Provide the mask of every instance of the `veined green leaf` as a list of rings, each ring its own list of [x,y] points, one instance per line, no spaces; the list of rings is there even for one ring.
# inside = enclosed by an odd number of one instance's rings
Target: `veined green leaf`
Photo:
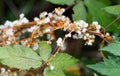
[[[113,6],[109,6],[104,8],[106,12],[111,13],[109,14],[119,15],[120,13],[120,5],[115,5]]]
[[[39,43],[39,54],[42,58],[42,59],[46,61],[50,56],[51,54],[52,49],[50,45],[50,44],[47,43],[47,41],[42,41],[40,42]]]
[[[111,76],[119,76],[120,74],[120,64],[118,63],[114,60],[109,58],[110,59],[104,59],[104,62],[102,62],[95,64],[91,65],[87,65],[87,67],[88,67],[102,74],[102,75]]]
[[[54,4],[65,5],[69,5],[74,4],[74,1],[76,0],[68,0],[70,1],[66,0],[46,0]]]
[[[63,69],[72,65],[78,62],[78,60],[77,59],[73,57],[68,54],[64,53],[60,53],[58,54],[57,54],[55,58],[50,62],[50,65],[54,66],[55,69]]]
[[[31,49],[30,48],[18,45],[12,45],[14,46],[6,45],[8,46],[0,47],[0,55],[1,63],[8,66],[13,68],[17,68],[23,70],[27,70],[31,68],[37,68],[41,65],[42,61],[41,57],[37,55],[38,54]]]
[[[44,72],[44,76],[65,76],[64,72],[61,70],[50,70],[50,68],[45,68]]]
[[[115,55],[120,56],[120,49],[119,51],[120,47],[120,42],[114,42],[110,44],[109,45],[102,48],[101,49],[101,50],[106,51]]]
[[[87,21],[86,20],[86,10],[82,1],[81,0],[78,4],[73,7],[73,10],[74,14],[72,14],[73,21],[74,20],[81,20],[79,19]]]

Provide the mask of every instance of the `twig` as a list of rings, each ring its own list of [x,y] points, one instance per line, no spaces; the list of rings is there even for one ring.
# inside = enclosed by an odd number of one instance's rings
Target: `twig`
[[[105,25],[105,30],[107,28],[114,23],[119,19],[120,19],[120,15],[118,15],[118,17],[109,24],[106,26]]]

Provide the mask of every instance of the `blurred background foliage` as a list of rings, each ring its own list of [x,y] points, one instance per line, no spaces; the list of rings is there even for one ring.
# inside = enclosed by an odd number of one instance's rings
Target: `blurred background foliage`
[[[19,18],[19,14],[24,13],[26,17],[30,20],[33,20],[34,17],[38,17],[40,12],[45,11],[49,11],[47,12],[54,10],[54,8],[59,6],[61,5],[59,5],[48,2],[45,0],[0,0],[0,24],[2,24],[7,20],[13,21],[14,20],[18,18]],[[108,23],[111,23],[114,19],[118,17],[118,15],[114,15],[107,13],[103,10],[99,10],[104,7],[114,5],[118,5],[120,4],[120,0],[82,0],[81,1],[81,2],[80,2],[79,1],[81,0],[79,0],[75,0],[77,1],[80,3],[81,3],[81,4],[78,5],[79,8],[76,7],[78,6],[74,7],[73,6],[73,10],[71,9],[66,12],[65,15],[69,16],[70,18],[73,17],[73,20],[78,20],[75,17],[75,15],[73,15],[74,11],[76,11],[81,12],[79,11],[83,10],[83,13],[79,13],[82,15],[76,16],[81,19],[81,16],[83,20],[85,20],[90,23],[94,20],[98,21],[102,26],[106,26],[110,24]],[[118,19],[118,21],[114,23],[111,27],[108,28],[108,31],[120,32],[120,22]],[[65,4],[64,6],[60,6],[62,7],[67,7]],[[77,9],[81,8],[81,10],[77,10]],[[79,7],[79,5],[82,6],[80,7]],[[86,14],[86,15],[84,14],[85,12]],[[85,3],[82,3],[82,1],[83,2]],[[85,11],[84,9],[85,7]],[[78,12],[77,14],[79,14]],[[115,26],[116,26],[116,27],[113,27]],[[117,27],[117,31],[116,28]],[[72,15],[74,16],[71,16]]]
[[[40,12],[45,11],[50,11],[54,10],[50,8],[54,8],[55,6],[51,4],[50,3],[45,1],[46,0],[0,0],[0,24],[2,24],[7,20],[13,21],[14,20],[18,18],[19,18],[19,14],[24,13],[26,17],[30,20],[34,20],[32,19],[37,16],[38,17]]]

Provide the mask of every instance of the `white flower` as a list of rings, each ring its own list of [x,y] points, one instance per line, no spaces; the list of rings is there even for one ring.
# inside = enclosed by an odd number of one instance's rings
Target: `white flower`
[[[44,19],[44,23],[49,23],[50,21],[50,17],[49,19],[48,17]]]
[[[33,26],[27,29],[28,32],[33,32],[33,29],[34,31],[37,27],[38,26]]]
[[[87,41],[86,44],[87,45],[92,45],[94,41],[95,40],[90,39],[92,40]]]
[[[100,31],[101,27],[100,25],[96,25],[96,29],[98,30],[99,29]]]
[[[51,35],[49,34],[47,34],[47,39],[50,39]]]
[[[49,13],[45,12],[41,12],[43,13],[40,13],[40,18],[42,18],[47,17],[45,16]]]
[[[67,37],[71,37],[71,33],[67,34],[65,36],[67,39]]]
[[[101,30],[96,30],[97,33],[101,32],[99,31]]]
[[[17,73],[18,72],[14,72],[13,76],[18,76]]]
[[[48,13],[48,17],[52,18],[51,17],[53,16],[52,13]]]
[[[65,9],[64,8],[60,9],[61,8],[55,8],[55,13],[59,14],[57,15],[62,15],[65,11]]]
[[[12,26],[12,22],[8,20],[4,23],[4,27]]]
[[[43,31],[48,32],[50,32],[51,29],[49,28],[47,28]]]
[[[22,13],[18,16],[20,16],[20,19],[24,18],[24,14]]]
[[[40,19],[38,17],[34,17],[34,21],[38,21]]]
[[[92,24],[93,25],[98,25],[98,22],[97,21],[93,21]]]
[[[6,36],[12,36],[13,34],[13,29],[9,29],[5,31]]]
[[[1,69],[1,73],[5,73],[6,71],[6,69],[4,68],[0,68]]]
[[[21,45],[27,45],[25,44],[29,41],[27,40],[23,41],[21,41]]]
[[[82,31],[84,33],[88,30],[85,28],[83,28]]]
[[[28,19],[24,17],[25,18],[21,18],[23,19],[19,20],[17,24],[29,23],[28,22],[30,21]]]
[[[36,42],[33,47],[32,46],[33,50],[37,50],[39,46]]]
[[[86,40],[87,38],[87,36],[85,36],[84,35],[83,40]]]
[[[67,49],[67,44],[68,43],[64,42],[62,47],[61,50],[64,51]]]
[[[57,42],[56,40],[57,46],[61,46],[62,47],[63,46],[62,39],[63,38],[58,38]]]
[[[92,26],[95,26],[97,31],[98,33],[99,31],[98,30],[102,29],[101,28],[101,27],[98,23],[97,21],[93,21],[92,24]]]
[[[50,66],[50,70],[54,70],[55,67],[51,65]]]
[[[110,36],[110,33],[106,33],[106,36]]]
[[[77,34],[75,34],[71,37],[73,37],[73,39],[78,39],[78,38]]]

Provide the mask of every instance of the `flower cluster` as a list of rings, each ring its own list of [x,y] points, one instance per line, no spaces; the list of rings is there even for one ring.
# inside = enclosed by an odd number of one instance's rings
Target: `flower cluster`
[[[86,41],[85,45],[92,45],[92,42],[93,44],[95,38],[95,34],[93,33],[101,33],[101,26],[96,21],[92,22],[93,23],[89,25],[89,24],[82,20],[80,20],[72,22],[69,18],[62,14],[66,11],[64,10],[66,9],[58,7],[60,8],[55,8],[55,10],[54,11],[49,13],[45,11],[40,14],[39,17],[35,17],[34,20],[35,21],[29,22],[29,21],[25,16],[24,18],[24,14],[20,14],[20,18],[19,19],[12,22],[10,21],[6,21],[5,24],[1,25],[0,28],[0,45],[2,46],[10,44],[19,44],[33,48],[33,50],[37,50],[38,48],[38,43],[40,40],[39,36],[40,37],[41,37],[45,34],[47,34],[49,43],[51,43],[50,41],[54,39],[55,39],[54,31],[60,29],[63,31],[67,31],[68,32],[65,36],[66,38],[70,37],[74,39],[82,39]],[[64,43],[62,38],[58,38],[57,42],[56,40],[57,46],[63,47],[63,43]],[[99,34],[105,36],[109,36],[108,33],[106,34]],[[28,35],[29,36],[24,36],[24,35]],[[71,33],[74,32],[74,34]]]
[[[0,72],[1,70],[0,75],[1,76],[17,76],[17,73],[15,72],[10,72],[12,71],[8,69],[7,71],[6,69],[2,67],[1,69],[0,67]]]

